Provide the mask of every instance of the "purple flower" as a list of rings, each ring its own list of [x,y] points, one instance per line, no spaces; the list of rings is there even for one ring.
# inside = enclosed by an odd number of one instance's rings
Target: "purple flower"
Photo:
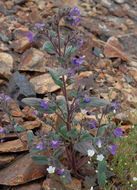
[[[122,135],[123,135],[123,133],[121,128],[118,128],[114,130],[114,134],[119,137]]]
[[[87,103],[88,103],[92,100],[88,97],[86,97],[84,101]]]
[[[38,28],[44,27],[46,25],[44,24],[37,23],[36,26]]]
[[[79,17],[75,19],[74,20],[74,25],[76,28],[77,23],[79,22],[81,18]]]
[[[42,150],[44,149],[44,146],[42,145],[37,145],[36,148]]]
[[[63,175],[64,169],[61,169],[57,168],[57,174],[59,175]]]
[[[95,120],[93,119],[90,123],[92,126],[92,128],[96,128],[95,124]]]
[[[80,47],[83,46],[83,40],[82,40],[78,42],[78,46]]]
[[[32,35],[29,31],[27,34],[28,39],[29,37],[29,41],[31,44],[34,40],[34,35]]]
[[[47,107],[47,101],[43,100],[41,100],[41,106],[45,108],[43,109],[47,109],[48,105]]]
[[[116,100],[113,104],[114,108],[117,109],[118,109],[118,106]]]
[[[78,8],[79,7],[74,6],[76,7],[72,8],[70,15],[70,17],[68,18],[73,19],[74,14],[75,15],[80,16],[80,12]]]
[[[57,139],[56,141],[52,141],[52,147],[54,151],[55,149],[59,144],[59,141]]]
[[[38,114],[38,111],[36,110],[34,110],[33,114],[36,115]]]
[[[76,57],[72,60],[73,65],[76,66],[80,67],[80,65],[81,65],[83,61],[83,57],[81,56],[80,55],[78,60]]]
[[[4,134],[5,133],[3,127],[1,130],[0,128],[0,133]]]
[[[72,69],[71,69],[67,70],[67,71],[70,77],[73,77],[75,73],[74,72]]]
[[[117,151],[117,144],[112,145],[114,146],[109,146],[110,150],[113,155],[115,155],[116,149]]]
[[[9,96],[5,96],[5,100],[9,103],[10,103],[11,99]]]

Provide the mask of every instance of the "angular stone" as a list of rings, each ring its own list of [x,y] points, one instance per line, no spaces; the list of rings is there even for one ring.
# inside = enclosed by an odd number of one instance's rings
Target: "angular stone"
[[[24,37],[18,40],[15,40],[11,45],[10,47],[13,48],[15,52],[22,53],[31,46],[31,42],[30,44],[29,39],[28,37]]]
[[[22,126],[25,128],[23,129],[29,130],[34,129],[40,127],[41,121],[40,120],[36,120],[34,121],[28,121],[24,122]]]
[[[40,75],[31,79],[30,78],[30,82],[34,85],[35,89],[35,92],[39,94],[45,94],[49,92],[54,92],[59,89],[61,88],[55,84],[50,74],[49,73],[45,73],[47,74]]]
[[[113,36],[109,38],[105,46],[104,51],[105,56],[109,58],[113,58],[118,57],[128,62],[130,62],[130,59],[129,59],[124,51],[124,49],[122,45],[120,43],[116,37]]]
[[[32,71],[45,72],[45,64],[44,53],[34,48],[31,48],[24,52],[23,56],[22,54],[21,63],[19,65],[18,69],[22,71]]]
[[[26,183],[45,176],[47,172],[46,170],[46,166],[40,165],[37,164],[32,161],[30,157],[30,154],[25,154],[20,156],[12,163],[7,167],[1,170],[0,173],[0,184],[13,186]]]
[[[53,175],[55,176],[51,178],[46,178],[48,179],[44,180],[43,185],[43,190],[50,190],[56,188],[56,190],[62,190],[60,189],[65,190],[67,189],[68,190],[76,190],[74,189],[79,190],[81,190],[81,181],[73,177],[72,178],[72,183],[70,184],[63,184],[60,179],[59,176],[55,175]]]
[[[26,106],[22,111],[24,115],[24,117],[23,118],[28,121],[34,121],[36,119],[36,115],[33,113],[35,109],[33,108],[29,108],[31,107]]]
[[[4,63],[6,62],[0,61],[0,78],[4,79],[8,79],[9,80],[12,74],[9,67],[7,66],[8,65]]]
[[[6,53],[0,52],[0,62],[2,62],[6,63],[6,64],[12,71],[13,67],[13,62],[14,62],[13,58],[10,54]]]
[[[27,146],[26,146],[19,140],[21,139],[17,139],[17,140],[8,141],[6,142],[0,143],[0,153],[13,152],[19,152],[23,151],[28,150]],[[23,138],[22,137],[23,140],[26,144],[27,145],[27,143],[25,139]]]
[[[10,79],[9,84],[7,89],[7,93],[10,97],[14,99],[17,104],[21,104],[20,100],[25,97],[29,97],[30,96],[34,97],[36,94],[32,85],[33,84],[30,84],[26,77],[25,77],[18,72],[15,72]]]
[[[0,155],[0,168],[6,167],[4,166],[8,164],[10,163],[10,162],[14,160],[16,156],[14,155]]]
[[[38,183],[34,183],[30,184],[20,185],[16,187],[12,187],[12,189],[10,190],[41,190],[41,185]]]

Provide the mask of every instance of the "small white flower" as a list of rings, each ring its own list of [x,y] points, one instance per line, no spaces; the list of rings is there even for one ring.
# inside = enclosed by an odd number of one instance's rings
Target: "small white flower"
[[[49,174],[53,174],[55,171],[55,167],[49,166],[49,168],[47,168],[47,170]]]
[[[96,173],[98,173],[98,170],[95,170]]]
[[[113,113],[116,114],[116,110],[114,108]]]
[[[88,156],[91,157],[95,154],[95,152],[92,148],[92,150],[88,150]]]
[[[84,116],[87,112],[87,110],[83,109],[81,109],[81,112]]]
[[[134,128],[135,126],[133,124],[131,128]]]
[[[93,187],[91,187],[90,190],[93,190]]]
[[[133,177],[133,181],[137,181],[137,177]]]
[[[129,185],[132,187],[133,187],[133,184]]]
[[[89,164],[92,162],[88,161],[88,165]]]
[[[104,158],[105,157],[101,154],[99,155],[97,155],[97,159],[98,161],[102,161]]]

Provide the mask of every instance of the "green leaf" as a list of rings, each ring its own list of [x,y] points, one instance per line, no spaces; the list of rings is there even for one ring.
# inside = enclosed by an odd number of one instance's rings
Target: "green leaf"
[[[60,129],[60,133],[64,135],[65,136],[66,136],[67,130],[66,126],[62,126]]]
[[[101,173],[105,172],[106,170],[106,165],[105,161],[98,161],[98,172]]]
[[[103,187],[105,185],[106,177],[105,173],[98,173],[98,181],[99,187]]]
[[[70,45],[70,46],[67,47],[65,52],[65,56],[72,55],[70,56],[75,56],[77,52],[78,48],[76,47],[74,47]]]
[[[50,30],[49,33],[51,37],[55,37],[56,36],[56,32],[52,30]]]
[[[58,59],[59,63],[64,64],[65,62],[64,58],[60,57],[58,57]]]
[[[82,142],[83,141],[92,140],[94,138],[89,134],[88,133],[86,134],[81,135],[80,141]]]
[[[43,48],[47,53],[51,54],[55,54],[54,47],[50,41],[46,41],[43,46]]]
[[[103,125],[105,126],[100,127],[98,131],[98,135],[103,135],[108,127],[108,125]]]
[[[14,128],[16,132],[21,132],[25,131],[23,127],[23,126],[16,124],[15,123]]]
[[[59,140],[60,139],[60,135],[59,134],[55,134],[54,139],[55,140]]]
[[[31,159],[36,163],[40,165],[47,165],[48,163],[48,161],[46,157],[45,156],[35,155],[36,156],[31,156]]]
[[[53,157],[58,158],[60,155],[61,157],[61,155],[64,151],[64,149],[62,148],[57,148],[54,152]]]
[[[78,94],[76,90],[72,90],[69,94],[71,96],[77,98],[78,96]]]
[[[44,150],[41,150],[37,148],[33,147],[30,151],[32,153],[40,153]]]
[[[32,145],[32,144],[34,141],[34,135],[32,130],[28,130],[30,131],[27,131],[27,138],[28,146]]]
[[[97,98],[98,97],[91,97],[90,100],[91,98],[90,102],[87,103],[83,100],[82,99],[79,103],[79,106],[83,108],[89,107],[93,108],[97,108],[108,105],[110,103],[106,100]]]
[[[74,145],[74,149],[81,153],[85,155],[88,155],[88,150],[91,149],[95,150],[96,151],[92,144],[92,141],[86,141],[82,142],[79,142],[75,144]]]
[[[54,163],[56,168],[60,168],[61,164],[59,160],[58,159],[54,159],[53,157]]]
[[[63,86],[63,84],[62,80],[59,79],[58,73],[54,70],[48,67],[45,67],[50,73],[53,80],[54,80],[55,84],[56,84],[61,87]]]
[[[78,131],[74,129],[73,129],[68,132],[66,134],[67,137],[71,137],[72,139],[76,139],[78,136]]]

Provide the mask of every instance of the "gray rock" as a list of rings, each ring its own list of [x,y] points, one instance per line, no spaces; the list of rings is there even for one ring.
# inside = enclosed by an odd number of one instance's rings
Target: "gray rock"
[[[7,90],[7,94],[12,98],[14,99],[17,104],[22,105],[21,100],[22,99],[26,97],[35,97],[36,95],[36,93],[35,93],[33,85],[30,83],[26,77],[22,75],[17,71],[18,72],[15,72],[11,78],[10,77],[9,84]]]
[[[113,1],[119,4],[121,4],[125,2],[125,0],[115,0]]]

